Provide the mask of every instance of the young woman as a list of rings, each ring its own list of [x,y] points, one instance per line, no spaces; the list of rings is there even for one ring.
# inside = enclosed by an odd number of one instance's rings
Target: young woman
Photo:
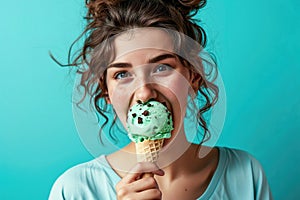
[[[166,105],[172,116],[174,127],[170,138],[166,139],[159,159],[156,163],[144,162],[136,162],[135,145],[133,141],[120,150],[108,155],[104,155],[89,162],[73,167],[59,177],[52,188],[49,199],[185,199],[272,199],[270,190],[265,176],[261,166],[255,159],[245,152],[227,148],[215,147],[211,148],[189,142],[186,138],[186,131],[184,121],[189,105],[189,99],[194,99],[200,96],[205,102],[196,113],[197,122],[204,130],[204,139],[209,132],[208,127],[204,114],[214,106],[218,97],[218,87],[213,83],[214,77],[210,77],[214,64],[206,65],[207,59],[200,56],[206,43],[206,36],[204,31],[192,18],[194,14],[206,4],[205,0],[166,1],[160,0],[113,0],[109,1],[95,0],[86,1],[88,9],[87,19],[88,24],[84,33],[88,35],[81,52],[70,65],[77,66],[85,64],[87,68],[77,70],[82,75],[81,84],[93,100],[97,111],[105,117],[106,106],[100,106],[99,101],[103,99],[107,104],[111,104],[117,117],[126,128],[127,115],[129,108],[138,102],[158,101]],[[199,149],[207,153],[199,158]],[[144,176],[145,172],[153,176]]]

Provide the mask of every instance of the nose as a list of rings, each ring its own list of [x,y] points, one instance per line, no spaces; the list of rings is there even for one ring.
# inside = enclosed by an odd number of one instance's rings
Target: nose
[[[150,84],[146,84],[140,87],[135,91],[134,98],[135,102],[139,100],[143,102],[146,102],[150,100],[150,99],[154,99],[157,98],[157,93],[154,87],[153,88],[153,84],[149,83]]]

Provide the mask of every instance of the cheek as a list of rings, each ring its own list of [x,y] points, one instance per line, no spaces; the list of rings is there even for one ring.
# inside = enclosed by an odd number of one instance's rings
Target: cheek
[[[172,77],[172,78],[166,85],[170,92],[173,93],[172,98],[176,98],[174,100],[178,102],[179,103],[181,108],[179,109],[183,110],[185,108],[187,100],[187,97],[191,87],[188,80],[182,75],[180,74],[176,74],[176,75]]]
[[[180,124],[185,115],[187,102],[188,90],[188,86],[185,84],[177,83],[179,84],[174,84],[170,86],[170,90],[174,93],[172,99],[174,108],[173,113],[174,111],[176,121],[179,121]]]
[[[186,112],[187,100],[188,94],[191,88],[189,83],[187,79],[183,76],[179,74],[177,76],[169,77],[171,78],[167,81],[165,78],[164,83],[164,89],[161,93],[169,100],[172,105],[172,109],[174,126],[174,134],[182,128],[183,120],[185,116]]]
[[[124,91],[124,89],[120,89],[117,87],[108,87],[108,91],[110,102],[111,103],[118,118],[119,118],[123,125],[125,125],[126,124],[127,110],[130,98],[130,96],[128,92]]]

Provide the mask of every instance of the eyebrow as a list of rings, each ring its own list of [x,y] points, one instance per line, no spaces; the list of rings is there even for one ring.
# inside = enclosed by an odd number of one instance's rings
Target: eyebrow
[[[170,58],[175,58],[177,57],[173,54],[167,53],[166,54],[162,54],[152,58],[148,60],[148,63],[156,63],[163,60]],[[120,62],[118,63],[113,63],[109,64],[107,68],[115,67],[118,68],[122,68],[131,67],[133,66],[129,63],[124,62]]]
[[[156,63],[163,60],[170,58],[175,58],[177,57],[173,54],[167,53],[165,54],[159,55],[153,58],[149,59],[148,63]]]

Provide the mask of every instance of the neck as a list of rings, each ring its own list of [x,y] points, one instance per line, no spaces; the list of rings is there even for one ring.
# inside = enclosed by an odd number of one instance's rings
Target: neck
[[[184,133],[180,133],[174,138],[170,141],[166,140],[166,144],[161,151],[157,164],[159,167],[165,171],[164,179],[173,180],[181,176],[185,176],[189,174],[192,174],[200,170],[205,168],[214,160],[215,154],[212,153],[212,148],[192,144],[187,141]],[[108,161],[115,170],[121,177],[127,173],[136,163],[135,145],[132,141],[130,144],[125,147],[120,151],[118,151],[108,156],[107,157]],[[201,152],[210,152],[203,157],[199,157],[199,147]]]
[[[175,179],[182,176],[186,176],[190,174],[196,173],[204,169],[208,166],[209,166],[211,162],[213,162],[212,151],[204,157],[200,159],[198,155],[199,147],[198,145],[192,144],[191,144],[184,154],[183,154],[169,165],[162,168],[165,172],[165,179],[167,176],[169,180]],[[205,148],[206,149],[212,149],[208,147],[201,147],[201,149]]]

